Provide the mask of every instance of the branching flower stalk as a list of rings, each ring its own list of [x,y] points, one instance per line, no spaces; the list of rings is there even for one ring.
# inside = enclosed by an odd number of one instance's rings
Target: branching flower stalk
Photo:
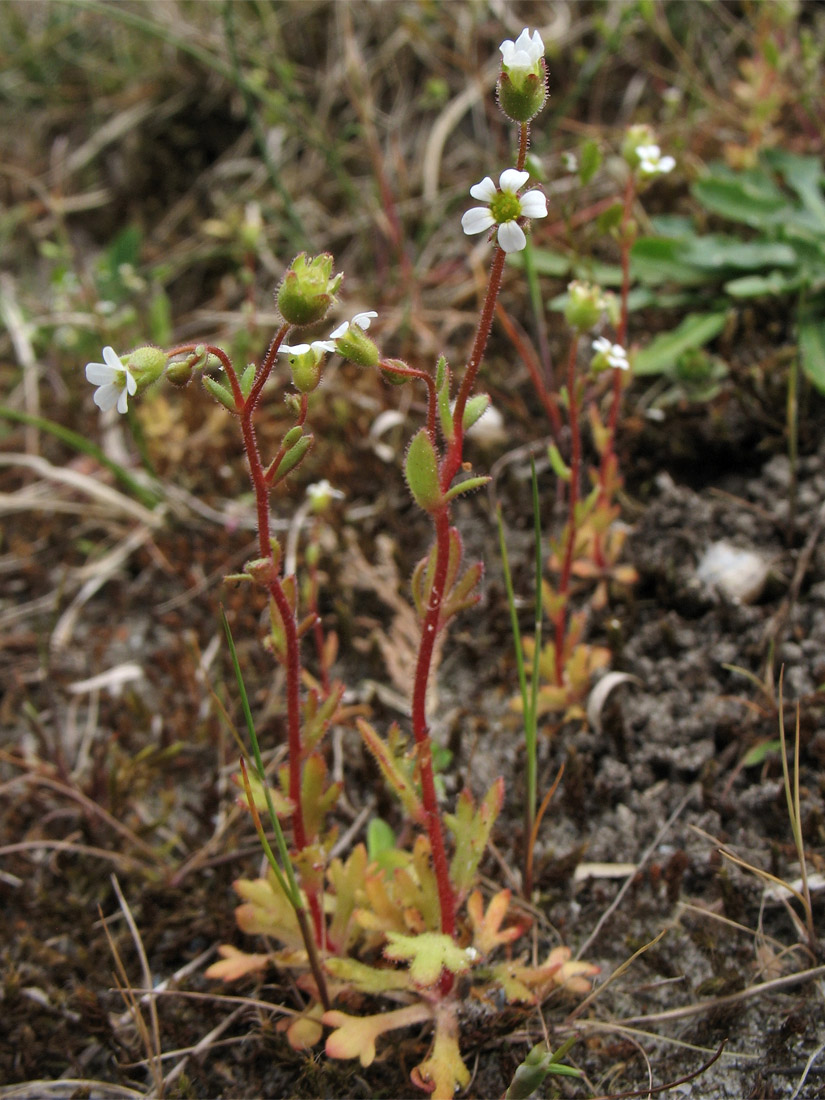
[[[616,341],[622,347],[627,347],[631,251],[637,235],[637,226],[632,216],[634,204],[640,187],[660,175],[669,173],[676,164],[671,156],[662,156],[650,127],[642,125],[629,128],[621,151],[628,168],[622,203],[622,210],[618,233],[622,277],[620,299],[619,319],[616,331]],[[615,443],[623,391],[627,378],[621,369],[614,368],[612,374],[612,394],[606,434],[599,467],[599,506],[607,508],[620,484],[616,483],[617,467]],[[603,572],[608,566],[602,533],[597,531],[592,552],[596,566]]]
[[[273,965],[296,972],[295,985],[309,995],[302,1009],[283,1024],[296,1051],[315,1047],[327,1026],[326,1053],[335,1058],[359,1057],[365,1067],[375,1058],[375,1039],[391,1030],[427,1022],[434,1032],[430,1053],[410,1074],[414,1084],[444,1100],[471,1081],[461,1055],[456,976],[503,993],[508,1001],[538,1005],[554,987],[585,991],[596,968],[570,959],[569,948],[555,947],[542,965],[495,961],[494,954],[524,934],[526,922],[507,920],[511,891],[501,889],[484,907],[477,870],[504,799],[504,779],[497,779],[477,803],[469,789],[460,793],[454,813],[439,811],[427,703],[436,639],[455,615],[478,602],[482,563],[462,567],[462,539],[451,524],[452,500],[489,482],[485,476],[462,477],[465,433],[486,411],[490,397],[474,391],[495,312],[507,254],[525,248],[528,222],[547,216],[546,199],[539,189],[526,190],[529,125],[546,99],[546,71],[540,34],[525,29],[515,42],[502,42],[498,97],[504,113],[519,126],[516,165],[471,187],[471,196],[485,205],[466,211],[461,223],[467,234],[487,232],[495,247],[476,331],[454,402],[450,369],[442,356],[432,373],[383,356],[366,333],[375,312],[362,313],[338,326],[328,338],[287,345],[289,334],[324,320],[343,276],[332,276],[332,256],[295,257],[276,295],[282,322],[261,363],[238,370],[221,347],[186,342],[167,351],[145,346],[121,358],[110,348],[85,370],[101,410],[127,412],[128,402],[164,375],[171,384],[183,387],[198,375],[207,391],[238,420],[256,503],[259,556],[228,579],[253,582],[269,597],[270,634],[265,643],[284,668],[287,758],[276,788],[269,786],[228,622],[225,626],[255,761],[255,774],[241,761],[242,789],[270,868],[266,876],[233,884],[243,903],[235,912],[240,930],[276,940],[282,948],[253,956],[224,944],[206,976],[232,980]],[[325,356],[332,351],[366,369],[376,369],[393,385],[422,381],[427,390],[426,424],[412,437],[403,470],[415,503],[430,517],[435,540],[413,573],[412,586],[420,633],[412,695],[413,755],[395,725],[384,739],[360,716],[360,733],[417,831],[411,847],[396,845],[392,828],[378,818],[345,856],[331,855],[335,827],[323,824],[341,788],[327,781],[327,763],[317,746],[330,721],[341,718],[342,685],[328,680],[336,639],[323,637],[318,614],[318,516],[337,493],[326,482],[310,487],[308,505],[317,518],[304,559],[308,574],[301,587],[271,530],[270,497],[305,457],[314,440],[306,430],[309,394],[320,384]],[[293,420],[268,466],[260,454],[254,421],[263,390],[280,354],[287,355],[294,391],[285,395]],[[352,1016],[336,1007],[348,991],[363,995],[391,994],[403,1007],[369,1016]],[[313,633],[320,667],[320,691],[310,684],[304,691],[301,638]],[[577,336],[571,351],[569,374],[571,416],[579,415],[575,367]],[[265,808],[276,839],[277,857],[266,835],[260,815]],[[579,476],[582,446],[576,426],[573,461]],[[528,819],[533,835],[545,805],[535,814],[535,798]],[[285,839],[280,819],[291,823],[291,846]],[[571,495],[571,532],[579,497]],[[446,829],[452,834],[453,852],[448,863]]]

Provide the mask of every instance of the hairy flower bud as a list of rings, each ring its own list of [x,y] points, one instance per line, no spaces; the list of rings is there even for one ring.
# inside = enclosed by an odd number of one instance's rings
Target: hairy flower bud
[[[334,297],[343,278],[342,274],[332,275],[333,256],[326,252],[309,260],[306,253],[301,253],[294,259],[279,288],[276,297],[278,307],[285,321],[296,326],[305,326],[323,319],[334,301]]]
[[[576,280],[570,283],[568,287],[568,297],[564,309],[565,318],[570,326],[582,333],[590,330],[598,324],[607,305],[604,295],[600,287]]]

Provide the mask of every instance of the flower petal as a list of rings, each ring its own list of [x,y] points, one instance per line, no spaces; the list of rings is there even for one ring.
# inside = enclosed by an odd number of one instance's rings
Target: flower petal
[[[501,173],[499,181],[501,190],[507,192],[514,194],[526,183],[529,178],[529,173],[525,171],[520,171],[516,169],[506,169]]]
[[[291,355],[300,355],[310,350],[310,344],[303,343],[298,345],[290,346],[282,344],[278,349],[279,353],[283,353]]]
[[[496,224],[495,220],[488,207],[476,207],[470,209],[463,215],[461,220],[462,228],[465,234],[471,235],[483,232],[491,228]]]
[[[126,389],[122,389],[117,402],[117,409],[120,414],[124,414],[127,412],[128,404],[128,394]]]
[[[106,364],[112,369],[116,371],[120,371],[123,370],[123,365],[120,358],[111,346],[107,346],[103,348],[103,357]]]
[[[520,199],[522,215],[532,218],[539,218],[547,216],[547,201],[545,196],[540,190],[534,189],[522,195]]]
[[[355,315],[351,323],[358,325],[363,330],[367,330],[370,326],[371,320],[377,317],[378,315],[376,311],[366,311]]]
[[[470,195],[474,198],[484,202],[491,202],[497,193],[497,189],[491,177],[487,176],[481,181],[470,188]]]
[[[126,368],[125,373],[125,387],[124,394],[128,392],[129,395],[134,395],[137,391],[137,384],[136,380],[130,371]]]
[[[87,364],[85,370],[85,376],[88,382],[94,385],[99,386],[107,385],[113,383],[116,376],[116,371],[108,365],[96,362]]]
[[[102,386],[95,391],[93,398],[94,402],[101,410],[106,411],[111,410],[119,401],[121,392],[113,383]]]
[[[500,225],[498,231],[498,243],[505,253],[509,253],[522,250],[526,244],[526,237],[522,229],[515,220],[511,220]]]

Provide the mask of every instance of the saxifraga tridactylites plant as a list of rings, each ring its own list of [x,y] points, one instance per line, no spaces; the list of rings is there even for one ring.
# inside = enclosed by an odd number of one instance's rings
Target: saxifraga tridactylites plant
[[[516,165],[471,187],[471,196],[482,204],[466,212],[461,222],[466,233],[488,232],[494,251],[478,325],[464,371],[456,385],[446,359],[440,358],[433,374],[384,356],[367,333],[375,312],[361,313],[334,329],[326,339],[288,343],[294,331],[322,322],[334,305],[343,276],[334,273],[332,255],[296,257],[276,294],[282,322],[261,362],[238,370],[220,346],[188,343],[165,350],[145,346],[120,359],[111,348],[85,369],[99,407],[125,412],[129,401],[163,376],[179,387],[196,378],[238,421],[255,496],[259,554],[235,577],[262,588],[269,598],[270,626],[266,644],[284,671],[288,759],[273,789],[267,784],[254,726],[229,635],[255,762],[253,775],[242,765],[244,796],[271,865],[267,878],[237,881],[239,927],[246,933],[267,935],[281,945],[275,952],[249,955],[227,945],[207,974],[228,980],[275,965],[290,971],[308,999],[302,1012],[288,1018],[287,1037],[297,1050],[314,1046],[328,1027],[327,1054],[371,1064],[377,1038],[390,1030],[429,1023],[434,1031],[429,1053],[411,1073],[415,1084],[438,1097],[450,1097],[470,1079],[460,1051],[460,1007],[467,988],[499,990],[508,1001],[535,1006],[554,989],[585,992],[595,967],[571,960],[569,949],[557,946],[538,967],[513,957],[509,948],[530,923],[525,916],[508,922],[509,890],[498,891],[485,906],[477,885],[478,867],[504,796],[504,780],[496,780],[477,804],[465,789],[453,814],[439,808],[427,704],[436,640],[456,615],[477,602],[482,564],[464,564],[462,539],[451,521],[452,501],[488,482],[484,476],[459,477],[463,469],[465,432],[484,414],[490,399],[474,392],[508,254],[524,248],[529,220],[547,216],[546,200],[540,189],[528,189],[525,166],[530,124],[547,99],[544,46],[539,33],[524,30],[517,40],[504,42],[497,95],[503,112],[519,128]],[[397,847],[392,837],[370,852],[359,843],[344,857],[329,857],[335,834],[329,818],[340,791],[329,779],[321,741],[338,714],[344,688],[323,678],[319,689],[304,690],[301,638],[317,626],[314,594],[303,609],[297,575],[285,572],[283,550],[271,531],[270,500],[273,490],[294,472],[314,442],[307,428],[308,396],[320,383],[327,355],[335,353],[366,369],[378,369],[391,384],[424,384],[427,400],[426,422],[409,443],[404,472],[413,500],[429,518],[435,535],[432,548],[414,570],[411,587],[421,630],[412,693],[412,748],[394,725],[385,738],[361,718],[360,733],[417,832],[410,849]],[[287,356],[293,389],[285,398],[294,420],[273,457],[263,458],[253,426],[262,394],[281,354]],[[362,1001],[364,995],[389,997],[398,1007],[364,1017],[335,1008]],[[259,813],[266,811],[277,841],[278,859],[270,849]]]

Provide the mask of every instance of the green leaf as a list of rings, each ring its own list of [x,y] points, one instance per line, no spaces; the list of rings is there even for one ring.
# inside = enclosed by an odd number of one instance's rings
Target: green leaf
[[[445,357],[441,356],[438,361],[436,369],[436,387],[438,408],[442,431],[445,440],[452,441],[454,433],[453,415],[450,406],[451,373]]]
[[[802,367],[806,376],[820,393],[825,394],[825,320],[823,320],[823,308],[825,304],[820,297],[816,302],[810,301],[800,308],[798,324],[798,338]]]
[[[794,267],[799,263],[796,251],[787,244],[766,240],[744,242],[735,237],[721,234],[713,234],[694,237],[683,242],[681,256],[685,262],[709,272],[723,271],[730,268],[741,270],[752,270],[768,267]]]
[[[466,403],[462,421],[464,431],[467,431],[482,417],[489,407],[490,403],[490,396],[484,392],[471,396]]]
[[[778,296],[798,290],[804,283],[804,277],[798,273],[790,275],[774,270],[765,275],[748,275],[728,281],[724,287],[725,291],[733,297],[738,299],[769,296]]]
[[[471,492],[490,483],[492,477],[488,476],[479,476],[467,479],[457,484],[452,486],[442,498],[442,502],[448,502],[465,493]]]
[[[579,155],[579,165],[578,174],[582,185],[588,184],[600,167],[602,162],[602,155],[598,143],[594,140],[588,140],[582,145]]]
[[[277,480],[280,481],[301,462],[314,442],[314,436],[310,433],[301,437],[286,453],[277,468]]]
[[[717,336],[722,330],[726,322],[726,312],[718,312],[706,314],[690,314],[672,331],[655,338],[648,347],[639,352],[634,360],[633,369],[635,375],[647,375],[659,373],[673,365],[685,350],[702,346]]]
[[[231,412],[236,413],[234,397],[230,389],[220,382],[204,374],[202,380],[204,386],[210,394]]]
[[[548,447],[548,458],[552,468],[557,477],[565,482],[569,482],[571,478],[571,470],[564,461],[558,448],[555,443],[551,443]]]
[[[751,767],[763,764],[768,756],[779,752],[781,748],[781,742],[779,739],[762,741],[753,746],[745,755],[742,760],[742,767]]]
[[[412,768],[404,757],[397,744],[398,738],[392,736],[393,730],[391,730],[389,743],[385,742],[367,721],[359,717],[356,721],[361,736],[378,764],[385,778],[400,800],[410,818],[418,824],[422,825],[426,823],[426,815],[412,776]]]
[[[397,932],[387,931],[388,944],[384,948],[384,956],[392,960],[408,962],[410,976],[417,986],[433,986],[439,979],[443,969],[455,974],[466,972],[471,965],[467,950],[458,946],[451,936],[436,932],[426,932],[416,935],[407,935]]]
[[[445,499],[441,491],[438,474],[438,462],[435,448],[426,429],[422,428],[414,437],[408,449],[405,461],[405,476],[412,495],[418,505],[425,511],[432,512],[443,506]]]
[[[825,173],[820,158],[813,156],[803,156],[781,149],[775,149],[764,152],[764,159],[775,170],[781,172],[787,185],[796,192],[806,210],[814,216],[821,227],[825,230],[825,200],[822,189],[825,184]]]
[[[377,817],[370,820],[367,830],[367,849],[370,860],[376,860],[381,854],[394,848],[396,841],[395,835],[389,824],[381,818]]]
[[[528,1053],[525,1059],[517,1068],[511,1084],[505,1094],[505,1100],[527,1100],[541,1085],[546,1077],[551,1073],[580,1077],[582,1072],[561,1062],[576,1041],[576,1037],[571,1037],[555,1052],[549,1051],[544,1043],[535,1045]]]
[[[532,262],[536,274],[557,278],[564,277],[570,273],[572,266],[572,257],[561,252],[532,247]],[[523,253],[518,252],[511,254],[510,261],[511,265],[517,268],[524,268],[525,264]]]
[[[636,241],[631,251],[631,279],[656,286],[666,282],[673,282],[685,286],[697,286],[706,283],[708,278],[707,273],[685,259],[683,242],[674,239],[643,237]]]
[[[787,198],[773,182],[767,174],[757,169],[734,174],[717,167],[709,177],[696,183],[693,188],[693,194],[706,209],[731,221],[742,222],[755,228],[764,229],[773,227],[789,205]]]
[[[450,867],[450,878],[459,896],[466,894],[475,884],[477,868],[486,848],[491,830],[500,810],[504,794],[503,779],[498,779],[492,785],[476,810],[472,796],[466,788],[459,797],[456,814],[445,814],[445,822],[455,837],[455,850]]]

